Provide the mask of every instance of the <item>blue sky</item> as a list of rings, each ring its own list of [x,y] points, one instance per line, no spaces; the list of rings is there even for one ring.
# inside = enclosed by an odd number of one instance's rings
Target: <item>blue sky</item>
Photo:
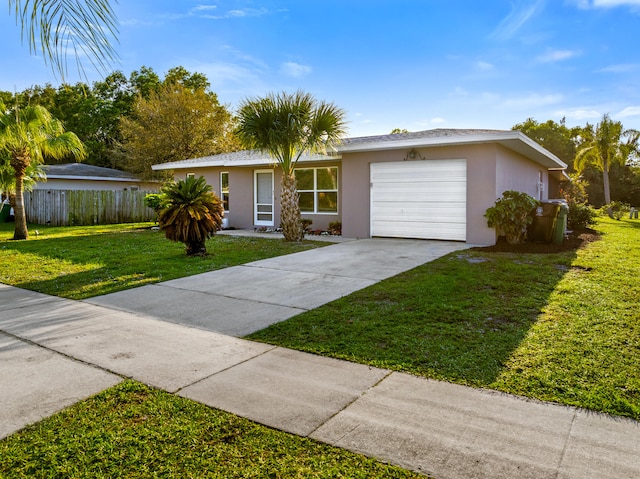
[[[146,64],[162,76],[171,67],[182,65],[190,71],[205,73],[222,102],[235,109],[243,98],[260,96],[272,91],[304,89],[320,99],[332,101],[347,111],[350,136],[384,134],[397,127],[412,131],[435,128],[484,128],[507,129],[531,116],[541,122],[565,118],[568,126],[596,123],[605,112],[629,127],[640,129],[640,0],[143,0],[122,0],[114,5],[119,21],[118,62],[112,67],[127,74]],[[59,83],[40,57],[30,55],[28,46],[20,44],[20,30],[6,8],[0,18],[0,90],[19,91],[34,84]],[[87,69],[89,82],[101,77]],[[67,80],[74,82],[80,79],[72,72]]]

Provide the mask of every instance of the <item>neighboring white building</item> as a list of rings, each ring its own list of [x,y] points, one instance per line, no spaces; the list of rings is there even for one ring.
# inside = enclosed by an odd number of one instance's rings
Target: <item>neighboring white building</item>
[[[63,190],[126,190],[159,191],[161,184],[157,181],[142,181],[130,173],[114,169],[79,163],[68,163],[64,164],[42,165],[47,177],[47,182],[39,182],[35,184],[34,189]]]

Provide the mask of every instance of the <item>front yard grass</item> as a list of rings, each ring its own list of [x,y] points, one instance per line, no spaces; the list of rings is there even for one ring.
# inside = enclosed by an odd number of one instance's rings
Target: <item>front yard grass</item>
[[[0,476],[4,478],[59,477],[88,478],[144,477],[189,478],[329,478],[415,478],[423,476],[347,451],[265,427],[252,422],[132,381],[125,382],[0,441]]]
[[[640,419],[640,234],[640,222],[631,220],[614,221],[604,218],[597,224],[603,238],[578,251],[552,254],[493,253],[480,250],[457,252],[256,333],[247,338],[282,346],[443,380],[501,391]]]
[[[0,282],[22,288],[67,298],[78,300],[144,285],[196,274],[325,245],[325,243],[307,241],[299,245],[271,239],[217,235],[207,242],[208,257],[186,257],[184,250],[184,244],[168,241],[161,232],[151,230],[152,223],[73,227],[51,227],[34,225],[30,226],[30,241],[13,241],[13,223],[0,224]]]

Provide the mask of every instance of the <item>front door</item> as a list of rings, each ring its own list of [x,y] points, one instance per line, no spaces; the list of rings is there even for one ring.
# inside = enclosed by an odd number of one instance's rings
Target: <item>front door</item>
[[[254,175],[254,224],[261,226],[274,226],[274,177],[273,170],[255,170]]]

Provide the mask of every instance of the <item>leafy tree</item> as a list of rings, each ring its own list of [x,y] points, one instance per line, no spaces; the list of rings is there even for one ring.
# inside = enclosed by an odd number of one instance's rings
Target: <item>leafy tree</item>
[[[179,83],[165,83],[147,99],[141,96],[136,99],[130,116],[121,118],[120,125],[124,141],[123,147],[128,158],[126,169],[142,177],[151,177],[151,165],[226,152],[238,149],[239,145],[232,131],[233,124],[230,112],[218,102],[217,96],[202,89],[192,91]]]
[[[159,228],[164,231],[167,239],[185,244],[187,256],[197,256],[207,255],[206,240],[215,234],[221,227],[224,210],[222,202],[212,191],[211,186],[206,183],[203,176],[197,178],[191,177],[175,182],[171,182],[162,187],[161,194],[163,206],[159,214]]]
[[[391,130],[390,134],[399,134],[408,133],[410,132],[406,129],[395,128]]]
[[[181,66],[180,66],[169,69],[162,83],[167,84],[177,83],[194,92],[198,90],[208,90],[210,86],[210,83],[205,75],[200,73],[191,73]]]
[[[281,222],[285,240],[290,241],[302,241],[303,233],[294,171],[300,157],[304,153],[326,152],[327,146],[340,140],[345,132],[345,112],[332,103],[319,102],[310,94],[299,91],[293,94],[282,93],[269,95],[263,98],[247,99],[240,105],[238,135],[243,144],[248,148],[261,150],[271,155],[277,162],[282,171]]]
[[[609,171],[613,165],[625,165],[633,157],[638,155],[640,146],[639,141],[640,133],[635,130],[624,130],[621,122],[611,120],[606,113],[595,128],[589,124],[581,131],[584,141],[576,156],[575,167],[578,173],[583,172],[587,165],[595,166],[602,174],[604,199],[605,204],[611,204]]]
[[[142,66],[139,71],[133,71],[129,77],[129,81],[134,92],[146,99],[149,98],[152,93],[156,92],[162,83],[159,77],[151,67]]]
[[[540,123],[529,117],[525,122],[514,125],[511,129],[520,131],[530,138],[535,141],[555,155],[572,169],[573,162],[576,152],[576,146],[581,128],[574,128],[570,129],[566,127],[563,119],[559,124],[551,119],[544,123]]]
[[[23,197],[24,178],[28,168],[33,165],[43,164],[45,156],[57,158],[72,155],[80,160],[86,156],[84,146],[75,134],[71,132],[65,132],[62,123],[54,118],[46,108],[38,105],[8,110],[4,105],[0,105],[0,159],[7,159],[15,177],[16,204],[14,208],[15,216],[15,226],[14,239],[28,239],[28,234]]]
[[[27,39],[32,53],[41,52],[46,62],[50,62],[54,71],[58,73],[63,80],[67,71],[67,53],[73,51],[79,72],[84,72],[82,61],[86,57],[92,65],[102,71],[106,71],[108,63],[114,60],[117,56],[110,42],[110,37],[117,37],[117,20],[108,0],[89,0],[79,1],[57,0],[9,0],[9,9],[13,11],[22,28],[22,36]]]

